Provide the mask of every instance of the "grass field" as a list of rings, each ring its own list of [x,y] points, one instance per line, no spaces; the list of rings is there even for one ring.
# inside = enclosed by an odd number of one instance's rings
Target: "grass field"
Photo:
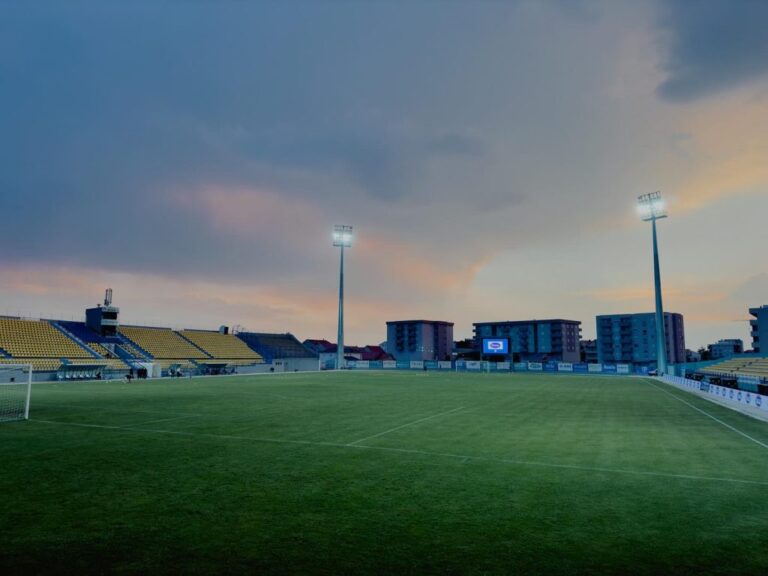
[[[34,386],[30,421],[0,425],[0,493],[6,496],[0,514],[0,574],[52,573],[359,574],[768,574],[768,425],[654,381],[643,379],[437,373],[321,373],[138,382],[42,384]]]

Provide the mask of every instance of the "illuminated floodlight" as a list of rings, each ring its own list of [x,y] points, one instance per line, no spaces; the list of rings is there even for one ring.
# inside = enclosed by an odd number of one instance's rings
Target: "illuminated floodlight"
[[[643,221],[649,221],[667,217],[666,208],[665,204],[660,192],[655,192],[644,194],[638,197],[638,211]]]
[[[335,225],[333,231],[333,246],[340,248],[339,290],[338,328],[337,341],[337,352],[336,369],[342,369],[345,367],[344,356],[344,249],[352,246],[353,235],[352,234],[353,226],[343,225]]]
[[[665,374],[667,370],[666,337],[665,331],[660,268],[656,224],[656,220],[668,217],[660,191],[638,196],[638,210],[643,221],[650,221],[652,225],[652,237],[655,297],[655,322],[657,371],[659,375]]]
[[[333,232],[333,246],[338,247],[351,247],[353,238],[352,231],[352,226],[342,225],[335,225]]]

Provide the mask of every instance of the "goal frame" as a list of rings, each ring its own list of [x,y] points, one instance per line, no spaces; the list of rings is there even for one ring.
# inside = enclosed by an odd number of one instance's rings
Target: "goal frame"
[[[0,364],[0,372],[5,370],[22,369],[26,371],[26,385],[25,404],[22,418],[19,420],[28,420],[31,400],[32,379],[33,371],[33,365],[29,363],[9,364]],[[0,386],[11,386],[15,385],[20,386],[24,384],[24,381],[11,383],[0,382]],[[4,422],[1,419],[0,422]],[[8,421],[13,421],[9,419]]]

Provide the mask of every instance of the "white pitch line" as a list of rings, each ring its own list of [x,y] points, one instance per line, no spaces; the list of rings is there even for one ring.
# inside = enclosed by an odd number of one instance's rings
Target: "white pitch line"
[[[604,468],[546,462],[508,459],[447,453],[401,448],[327,442],[265,438],[232,435],[151,429],[145,429],[102,425],[30,419],[30,422],[138,433],[163,434],[186,437],[198,437],[211,439],[234,440],[264,443],[329,447],[345,449],[382,451],[387,452],[453,459],[465,461],[497,463],[501,464],[604,473],[664,478],[768,486],[768,481],[751,480],[725,477],[717,477],[635,470]]]
[[[464,409],[465,407],[462,406],[445,412],[443,412],[419,419],[384,431],[379,433],[356,440],[347,444],[347,446],[353,446],[365,441],[382,436],[401,429],[407,427],[423,422],[442,416],[450,414]]]
[[[30,418],[29,421],[47,424],[70,426],[99,429],[132,432],[158,434],[164,434],[188,437],[198,437],[214,439],[219,439],[240,440],[265,443],[290,444],[318,446],[324,446],[344,448],[348,446],[340,443],[301,440],[277,439],[259,437],[253,437],[236,435],[218,434],[198,432],[189,432],[181,430],[171,430],[138,428],[125,426],[117,426],[68,422],[44,420]]]
[[[144,425],[170,421],[184,419],[202,417],[199,415],[184,415],[182,416],[178,416],[141,422],[130,425],[133,426],[144,426]]]
[[[703,410],[672,393],[654,384],[649,380],[645,379],[651,386],[672,397],[693,409],[715,421],[725,427],[748,439],[753,442],[766,449],[768,449],[768,444],[765,443],[755,438],[727,423],[723,421]]]
[[[460,459],[464,461],[476,461],[509,464],[513,465],[552,468],[567,469],[581,471],[632,475],[695,480],[704,481],[714,481],[761,485],[768,485],[768,481],[747,480],[723,477],[715,477],[659,472],[637,470],[617,469],[545,462],[476,456],[409,449],[361,445],[355,445],[351,448],[360,448],[413,454],[429,456],[436,456],[455,459]]]

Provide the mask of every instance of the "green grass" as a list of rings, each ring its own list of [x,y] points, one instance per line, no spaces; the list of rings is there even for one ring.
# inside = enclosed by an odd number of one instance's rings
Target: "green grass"
[[[768,448],[768,425],[664,385],[642,379],[435,373],[321,373],[119,383],[35,384],[30,421],[0,425],[0,493],[5,496],[0,515],[0,574],[148,574],[311,574],[767,574],[768,568]],[[679,398],[707,412],[723,423],[698,412]]]

